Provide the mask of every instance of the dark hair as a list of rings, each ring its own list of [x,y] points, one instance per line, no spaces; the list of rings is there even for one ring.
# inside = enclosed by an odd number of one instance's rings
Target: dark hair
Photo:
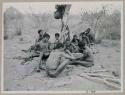
[[[73,35],[73,37],[77,37],[77,35]]]
[[[73,38],[71,42],[75,42],[74,36],[75,37],[77,37],[77,35],[73,35]],[[78,40],[78,39],[77,38],[77,40]]]
[[[42,30],[38,30],[38,34],[40,34],[40,32],[44,31]]]
[[[60,36],[60,34],[59,33],[55,33],[55,36]]]
[[[43,38],[48,37],[50,38],[50,35],[46,33],[43,35]]]
[[[85,32],[85,34],[89,34],[89,33],[91,30],[89,27]]]
[[[85,47],[85,42],[81,41],[83,42],[80,41],[78,44],[78,45],[80,49],[84,49]]]
[[[63,47],[65,46],[61,43],[58,43],[54,49],[64,48]]]
[[[90,31],[92,29],[88,28],[87,31]]]
[[[92,30],[89,28],[87,28],[84,32],[80,33],[79,37],[80,36],[81,36],[89,34],[89,32]]]

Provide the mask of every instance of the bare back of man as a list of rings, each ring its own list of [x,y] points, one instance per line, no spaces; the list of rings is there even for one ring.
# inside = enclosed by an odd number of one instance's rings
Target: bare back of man
[[[85,49],[83,49],[83,53],[82,53],[84,55],[78,54],[76,53],[76,54],[75,53],[73,55],[77,57],[78,55],[80,55],[78,58],[75,58],[75,60],[70,61],[70,64],[78,64],[78,65],[81,65],[86,67],[90,67],[94,65],[94,59],[93,59],[93,55],[90,49],[86,46]],[[76,54],[77,54],[77,55]],[[80,57],[81,56],[81,57]]]
[[[47,74],[51,77],[57,77],[57,75],[59,75],[64,68],[65,68],[65,66],[69,64],[70,60],[76,58],[68,53],[69,52],[64,51],[64,48],[60,47],[62,48],[59,48],[51,52],[49,58],[47,59],[46,66],[47,67],[46,70]]]

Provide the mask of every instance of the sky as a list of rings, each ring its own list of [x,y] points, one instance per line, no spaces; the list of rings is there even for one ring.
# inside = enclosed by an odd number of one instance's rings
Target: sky
[[[25,14],[28,13],[37,13],[35,14],[44,13],[53,13],[55,10],[55,4],[61,4],[63,3],[68,4],[72,4],[70,11],[70,14],[81,14],[81,10],[84,11],[86,10],[88,12],[94,12],[98,11],[97,12],[102,9],[102,6],[107,6],[107,11],[108,13],[112,13],[113,11],[117,9],[118,10],[120,11],[122,8],[122,1],[111,1],[113,2],[109,1],[111,2],[107,1],[95,1],[97,2],[93,1],[94,2],[90,1],[92,2],[88,1],[89,2],[85,1],[83,2],[29,2],[31,3],[27,2],[15,3],[16,2],[10,3],[3,3],[3,12],[8,8],[12,6],[13,7],[14,7],[20,11],[21,12]]]

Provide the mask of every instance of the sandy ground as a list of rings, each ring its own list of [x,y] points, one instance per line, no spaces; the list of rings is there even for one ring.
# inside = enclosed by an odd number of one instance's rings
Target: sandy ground
[[[94,54],[94,63],[95,65],[93,67],[87,68],[77,65],[78,66],[70,66],[65,69],[57,78],[51,78],[47,77],[45,71],[41,71],[40,73],[32,72],[31,74],[32,68],[36,66],[38,62],[38,58],[36,58],[31,62],[29,62],[33,65],[20,65],[21,60],[17,59],[13,59],[13,57],[25,55],[24,52],[20,51],[23,49],[27,49],[31,44],[29,41],[29,43],[25,42],[21,42],[17,40],[6,40],[4,43],[4,90],[7,91],[82,91],[91,90],[102,91],[106,91],[119,90],[106,85],[102,83],[94,82],[83,77],[80,77],[79,74],[80,74],[87,70],[88,71],[104,69],[109,70],[108,74],[111,75],[112,75],[112,71],[114,71],[119,75],[116,77],[120,78],[121,74],[121,70],[120,65],[121,67],[120,57],[121,59],[120,52],[120,42],[118,41],[105,41],[101,44],[95,46],[98,53]]]

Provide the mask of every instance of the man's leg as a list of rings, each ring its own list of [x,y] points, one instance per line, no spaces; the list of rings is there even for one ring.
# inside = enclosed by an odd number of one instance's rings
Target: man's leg
[[[93,60],[89,60],[81,61],[77,60],[79,61],[75,60],[77,61],[73,61],[69,64],[76,64],[81,65],[86,67],[90,67],[94,65]]]
[[[46,68],[46,62],[49,56],[49,52],[48,54],[43,54],[42,59],[42,64],[40,64],[39,68],[40,66],[40,69],[45,70]]]
[[[65,67],[65,66],[69,64],[69,60],[66,60],[61,63],[60,64],[54,72],[49,71],[48,74],[50,77],[57,77],[58,73],[59,75]]]
[[[43,52],[41,52],[39,58],[39,66],[38,64],[37,72],[40,72],[40,67],[43,63],[42,62]]]
[[[54,73],[58,75],[60,72],[61,74],[61,72],[65,67],[65,66],[69,64],[70,61],[68,59],[66,60],[61,63],[60,64],[56,70],[56,73]]]
[[[88,67],[90,67],[94,65],[92,61],[75,61],[73,62],[83,66]]]

